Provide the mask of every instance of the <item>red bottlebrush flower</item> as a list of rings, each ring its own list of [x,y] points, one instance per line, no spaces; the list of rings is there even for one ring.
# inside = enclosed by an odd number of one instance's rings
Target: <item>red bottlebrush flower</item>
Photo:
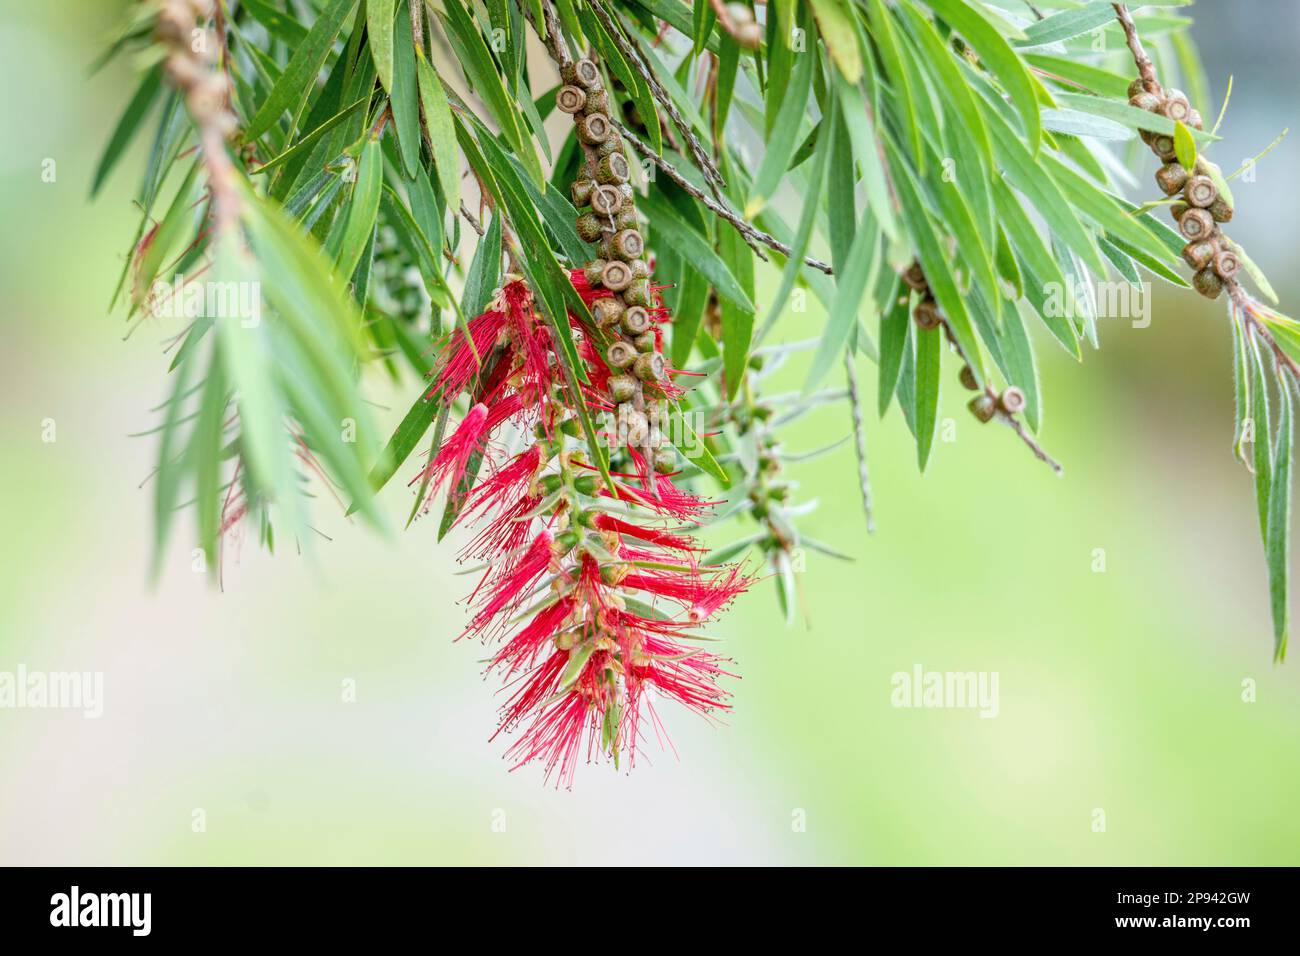
[[[542,457],[540,446],[535,444],[519,454],[474,488],[464,509],[458,517],[458,523],[487,508],[503,505],[506,501],[517,502],[537,472]]]
[[[426,478],[430,481],[429,494],[430,498],[449,478],[451,487],[458,486],[465,473],[469,460],[488,430],[489,411],[486,405],[479,403],[471,408],[453,434],[446,439],[435,457],[424,470],[409,482],[408,486]]]
[[[552,603],[537,613],[527,625],[520,630],[498,651],[489,664],[489,668],[502,668],[506,679],[523,667],[531,667],[543,649],[552,645],[555,637],[572,611],[574,604],[573,599],[566,597]]]
[[[508,320],[504,311],[491,310],[467,322],[469,337],[460,327],[455,330],[445,351],[446,357],[436,372],[434,383],[426,393],[427,399],[440,394],[447,401],[463,392],[476,375],[482,371],[482,363],[487,360]]]
[[[606,650],[591,654],[570,688],[557,700],[547,705],[559,690],[560,681],[569,664],[569,652],[557,651],[539,668],[507,709],[507,717],[501,727],[511,726],[523,716],[541,706],[541,710],[506,753],[506,758],[512,762],[512,770],[538,760],[542,761],[546,781],[558,770],[557,784],[572,785],[579,757],[585,746],[588,763],[593,759],[600,736],[601,719],[609,706],[610,691],[602,680],[610,655]]]
[[[706,550],[696,544],[695,540],[689,536],[654,528],[640,526],[603,513],[594,519],[594,526],[600,529],[613,532],[655,545],[681,551],[702,551]]]
[[[751,581],[741,575],[739,568],[733,567],[713,574],[705,574],[693,568],[688,571],[655,571],[637,570],[627,575],[622,582],[623,587],[636,589],[677,602],[686,610],[689,619],[696,624],[711,617],[749,587]]]
[[[465,630],[464,634],[482,633],[494,623],[493,619],[503,611],[512,611],[520,605],[549,565],[552,558],[552,535],[547,531],[542,531],[534,540],[531,546],[515,561],[490,571],[474,594],[486,587],[487,595],[475,616]]]

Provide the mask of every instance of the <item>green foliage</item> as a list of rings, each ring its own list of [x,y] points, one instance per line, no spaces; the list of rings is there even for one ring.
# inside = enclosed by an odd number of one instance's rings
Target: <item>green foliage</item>
[[[1043,405],[1033,343],[1053,342],[1078,359],[1105,317],[1058,307],[1071,282],[1160,280],[1184,286],[1181,237],[1143,208],[1121,199],[1121,164],[1139,133],[1174,135],[1179,161],[1191,170],[1218,137],[1128,105],[1134,67],[1110,3],[954,0],[777,0],[752,8],[764,25],[756,48],[699,0],[500,0],[328,0],[313,4],[252,0],[224,3],[215,75],[227,75],[236,131],[227,144],[241,201],[234,231],[215,231],[202,114],[169,87],[152,29],[132,32],[149,66],[113,132],[93,181],[98,192],[134,138],[151,134],[140,231],[123,284],[135,313],[156,281],[203,273],[204,281],[261,282],[268,313],[258,329],[204,316],[185,329],[162,414],[156,487],[159,554],[181,504],[193,502],[201,546],[212,554],[234,512],[256,514],[269,544],[272,514],[301,541],[312,473],[379,525],[374,494],[396,476],[432,427],[435,447],[457,405],[455,395],[427,401],[422,381],[451,328],[482,312],[506,269],[522,270],[564,351],[566,375],[593,463],[607,472],[607,458],[582,395],[584,372],[569,314],[589,333],[591,317],[567,277],[586,257],[566,192],[577,158],[574,135],[552,143],[543,123],[556,101],[545,50],[595,50],[636,161],[642,231],[677,317],[669,349],[674,366],[704,373],[678,411],[687,479],[713,481],[761,529],[740,538],[770,559],[783,607],[794,613],[798,505],[766,484],[783,448],[775,429],[826,405],[850,421],[843,391],[824,382],[858,352],[878,360],[877,405],[882,416],[897,398],[924,467],[931,461],[941,385],[965,365],[980,390],[1024,392],[1023,419],[1004,415],[1036,452]],[[1239,454],[1245,459],[1251,413],[1264,430],[1253,455],[1279,642],[1284,648],[1291,441],[1290,389],[1283,383],[1276,440],[1269,444],[1267,367],[1252,320],[1236,313]],[[1173,86],[1181,75],[1199,100],[1207,88],[1176,1],[1143,4],[1135,20]],[[363,410],[368,366],[412,377],[413,404],[390,438],[380,441]],[[896,279],[917,261],[945,323],[926,332],[911,323],[909,290]],[[760,384],[772,367],[809,351],[802,393],[766,398]],[[795,292],[820,299],[829,317],[821,328],[786,308]],[[764,343],[776,330],[808,340],[795,348]],[[1242,251],[1242,266],[1268,294],[1267,281]],[[690,433],[687,411],[705,416],[704,437]],[[1269,327],[1284,344],[1292,329],[1278,316]],[[777,293],[765,307],[759,292],[770,279]],[[442,530],[467,490],[455,491]],[[811,255],[834,263],[828,276]]]

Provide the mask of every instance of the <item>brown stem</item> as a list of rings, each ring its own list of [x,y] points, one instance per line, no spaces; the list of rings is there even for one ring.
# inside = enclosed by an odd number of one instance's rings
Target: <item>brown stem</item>
[[[1162,90],[1157,78],[1154,64],[1145,50],[1138,34],[1136,26],[1126,4],[1114,2],[1113,6],[1126,38],[1127,43],[1144,84],[1149,92],[1159,95]]]
[[[592,0],[590,7],[592,12],[605,28],[621,51],[646,82],[652,94],[686,141],[693,159],[704,175],[715,197],[720,197],[717,189],[726,187],[726,182],[698,139],[650,68],[640,49],[628,40],[620,26],[598,0]]]
[[[623,125],[615,121],[616,125],[626,140],[640,153],[648,158],[675,183],[686,192],[701,202],[705,207],[731,225],[748,240],[766,245],[788,257],[793,254],[792,248],[779,240],[748,222],[728,207],[710,197],[684,177],[671,163],[654,151]],[[828,275],[834,275],[831,265],[811,257],[805,257],[803,263]],[[767,259],[760,251],[760,258]]]
[[[873,499],[867,457],[865,429],[862,415],[857,376],[853,358],[853,346],[845,349],[844,358],[856,452],[858,463],[859,483],[869,534],[874,534],[875,530]]]

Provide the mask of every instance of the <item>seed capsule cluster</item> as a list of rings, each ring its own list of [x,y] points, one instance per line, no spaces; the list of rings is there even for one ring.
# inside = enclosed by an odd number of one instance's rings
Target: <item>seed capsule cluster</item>
[[[990,384],[982,389],[973,369],[968,364],[963,366],[960,375],[960,382],[966,389],[980,393],[973,398],[968,406],[973,415],[982,423],[988,423],[999,413],[1012,417],[1024,410],[1027,401],[1024,392],[1019,387],[1009,386],[999,394]],[[942,327],[949,342],[956,348],[956,344],[948,325],[931,292],[920,263],[915,260],[903,275],[903,281],[911,289],[921,295],[921,301],[913,308],[913,319],[921,330],[931,330]]]
[[[564,83],[556,97],[557,108],[573,116],[585,160],[572,186],[572,199],[579,212],[576,229],[583,241],[597,245],[597,257],[586,263],[583,270],[588,286],[611,293],[592,302],[593,318],[611,341],[603,356],[615,373],[608,380],[608,391],[629,446],[641,450],[659,473],[676,470],[675,452],[666,444],[660,429],[667,413],[662,401],[647,403],[645,386],[658,387],[666,380],[667,371],[653,314],[656,307],[630,180],[631,173],[622,138],[609,118],[610,101],[597,65],[586,58],[565,65],[560,72]]]
[[[1218,168],[1200,155],[1190,173],[1178,160],[1173,136],[1142,130],[1142,137],[1164,164],[1156,174],[1157,185],[1167,197],[1181,196],[1170,210],[1186,243],[1182,256],[1195,273],[1193,283],[1198,292],[1211,299],[1218,298],[1226,284],[1234,279],[1241,267],[1241,262],[1231,243],[1221,231],[1220,224],[1232,221],[1233,209],[1228,197],[1222,195],[1212,174]],[[1198,130],[1203,128],[1202,118],[1196,110],[1191,108],[1186,96],[1178,89],[1151,91],[1143,79],[1138,78],[1128,87],[1130,105],[1164,116]]]

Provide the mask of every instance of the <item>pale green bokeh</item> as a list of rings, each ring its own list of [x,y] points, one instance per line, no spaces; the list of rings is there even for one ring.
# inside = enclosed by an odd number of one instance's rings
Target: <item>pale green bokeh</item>
[[[962,408],[954,364],[946,368],[943,414],[954,419],[956,442],[939,444],[924,478],[898,414],[867,418],[880,532],[866,538],[849,448],[795,469],[803,494],[823,502],[805,529],[857,558],[845,565],[810,552],[800,580],[811,622],[785,629],[766,581],[716,627],[738,667],[734,713],[717,729],[664,707],[677,752],[651,750],[631,775],[583,767],[574,792],[553,792],[532,768],[509,774],[491,734],[495,687],[479,679],[480,647],[452,642],[465,619],[450,546],[436,547],[428,521],[385,542],[321,506],[312,558],[260,555],[250,542],[228,554],[224,595],[191,572],[188,547],[173,547],[160,588],[145,588],[152,505],[146,479],[154,452],[149,409],[163,398],[163,329],[143,326],[124,344],[124,322],[104,310],[133,227],[129,200],[141,168],[138,149],[93,206],[85,202],[93,165],[130,88],[125,62],[87,82],[83,73],[115,17],[109,3],[7,5],[0,36],[7,104],[0,164],[5,340],[0,431],[5,447],[0,669],[103,670],[106,714],[97,721],[62,712],[0,710],[0,863],[943,863],[1296,864],[1300,845],[1300,671],[1272,665],[1264,572],[1249,476],[1231,461],[1230,343],[1222,312],[1183,295],[1162,296],[1151,329],[1104,324],[1102,350],[1077,367],[1039,338],[1048,407],[1043,441],[1068,467],[1057,480],[1003,428],[979,426]],[[1271,232],[1298,200],[1283,155],[1236,189],[1241,214],[1233,228],[1296,303],[1294,232]],[[890,676],[919,664],[930,670],[998,671],[1000,714],[893,708]],[[1242,55],[1225,156],[1250,155],[1295,107],[1266,98],[1267,66]],[[790,431],[790,448],[811,449],[844,434],[848,411],[836,406]],[[789,318],[778,333],[792,340],[822,321],[814,312]],[[410,387],[387,394],[386,425],[409,399]],[[384,495],[395,519],[410,501],[399,484]],[[340,702],[342,681],[356,681],[357,703]],[[57,182],[41,182],[44,159],[57,161]],[[193,809],[206,811],[207,832],[191,832]],[[1242,702],[1242,681],[1256,682],[1257,702]],[[863,363],[863,387],[874,400],[874,371]],[[44,419],[54,420],[58,441],[41,441]],[[1105,811],[1106,833],[1092,832],[1095,809]]]

